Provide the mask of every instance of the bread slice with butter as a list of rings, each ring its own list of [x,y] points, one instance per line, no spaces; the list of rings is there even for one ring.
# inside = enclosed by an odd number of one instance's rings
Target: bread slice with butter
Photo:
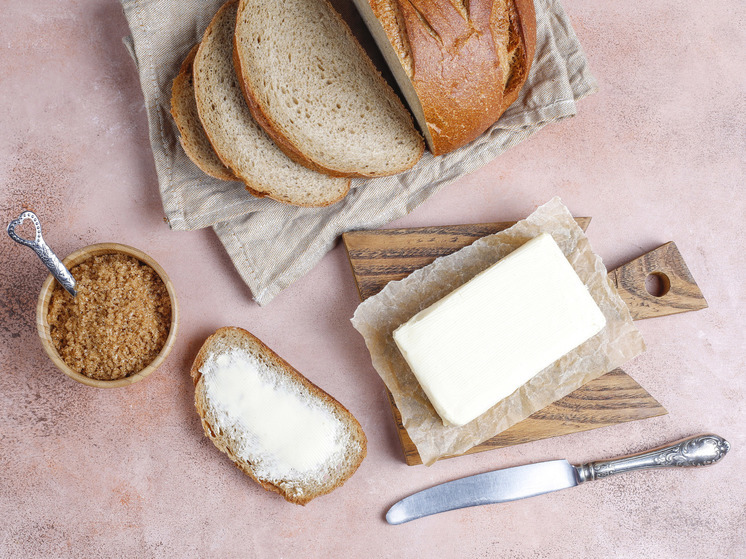
[[[200,350],[191,369],[191,374],[195,384],[195,405],[207,437],[243,471],[267,490],[278,493],[290,502],[302,505],[339,487],[352,476],[366,456],[367,440],[359,423],[349,411],[332,397],[307,379],[248,331],[235,327],[226,327],[220,329],[207,339]]]

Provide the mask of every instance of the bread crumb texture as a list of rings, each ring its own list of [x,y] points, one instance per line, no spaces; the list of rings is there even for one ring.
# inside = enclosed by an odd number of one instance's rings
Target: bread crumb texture
[[[352,176],[378,176],[394,174],[410,168],[420,159],[424,146],[407,111],[373,65],[344,22],[326,0],[287,0],[283,2],[268,2],[264,0],[242,0],[236,21],[236,50],[246,88],[256,104],[252,111],[260,113],[280,137],[316,165],[334,172]]]
[[[107,254],[91,257],[70,270],[77,283],[77,297],[72,297],[58,283],[54,289],[49,305],[48,316],[51,338],[60,357],[75,372],[100,380],[114,380],[126,377],[142,370],[154,360],[164,346],[169,333],[172,312],[170,299],[165,285],[153,268],[133,257],[122,254]]]

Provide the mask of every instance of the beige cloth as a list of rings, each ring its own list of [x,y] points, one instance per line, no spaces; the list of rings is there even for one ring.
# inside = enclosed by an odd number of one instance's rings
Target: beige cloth
[[[148,115],[151,141],[164,210],[171,229],[186,230],[213,227],[259,305],[266,305],[282,290],[309,271],[333,246],[338,236],[345,231],[378,227],[407,214],[445,185],[477,169],[549,123],[574,115],[577,100],[596,91],[597,87],[580,44],[559,1],[555,0],[535,0],[537,19],[536,55],[530,75],[518,99],[492,128],[471,144],[444,156],[434,157],[427,152],[414,168],[396,176],[374,179],[354,179],[351,191],[343,201],[326,208],[297,208],[266,199],[257,199],[248,194],[241,183],[220,181],[203,174],[187,157],[179,144],[178,131],[170,115],[171,84],[184,58],[192,46],[200,40],[205,28],[224,0],[121,0],[132,35],[123,39],[138,67]],[[354,8],[342,5],[342,14],[354,13]],[[350,4],[349,0],[338,0],[335,5]]]

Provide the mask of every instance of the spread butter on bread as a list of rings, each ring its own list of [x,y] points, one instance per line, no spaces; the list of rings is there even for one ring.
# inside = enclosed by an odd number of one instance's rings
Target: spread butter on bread
[[[206,30],[193,62],[193,76],[196,101],[200,120],[209,140],[220,159],[246,186],[249,192],[258,196],[267,196],[281,202],[299,206],[326,206],[341,200],[349,192],[350,179],[332,177],[312,171],[288,158],[275,144],[253,118],[245,101],[233,65],[233,40],[238,0],[230,0],[219,9]]]
[[[326,0],[241,0],[236,21],[234,61],[244,94],[254,117],[286,154],[307,167],[336,176],[372,177],[396,174],[414,166],[423,154],[424,143],[404,105],[375,67],[346,24]]]
[[[528,75],[534,56],[536,36],[535,10],[532,0],[474,0],[468,1],[408,0],[353,0],[383,54],[422,130],[432,153],[436,156],[452,151],[474,140],[487,130],[515,100]]]
[[[207,339],[200,350],[191,369],[191,374],[195,384],[195,403],[206,436],[242,470],[267,490],[278,493],[290,502],[302,505],[339,487],[352,476],[366,455],[367,440],[359,423],[345,407],[307,379],[254,336],[242,328],[226,327],[220,329]]]

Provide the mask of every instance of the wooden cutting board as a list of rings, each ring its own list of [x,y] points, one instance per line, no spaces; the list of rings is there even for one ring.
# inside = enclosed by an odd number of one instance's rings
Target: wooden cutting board
[[[615,369],[467,452],[469,454],[666,414],[666,410],[634,380],[620,369]],[[402,279],[413,271],[429,264],[438,257],[453,253],[483,236],[495,233],[512,226],[514,222],[349,232],[342,235],[361,301],[375,295],[390,281]],[[707,308],[707,303],[674,243],[669,242],[610,272],[610,276],[635,320],[673,314]],[[422,463],[418,453],[402,424],[401,416],[389,393],[389,398],[407,464],[414,465]],[[591,218],[575,218],[584,231],[589,224]]]

